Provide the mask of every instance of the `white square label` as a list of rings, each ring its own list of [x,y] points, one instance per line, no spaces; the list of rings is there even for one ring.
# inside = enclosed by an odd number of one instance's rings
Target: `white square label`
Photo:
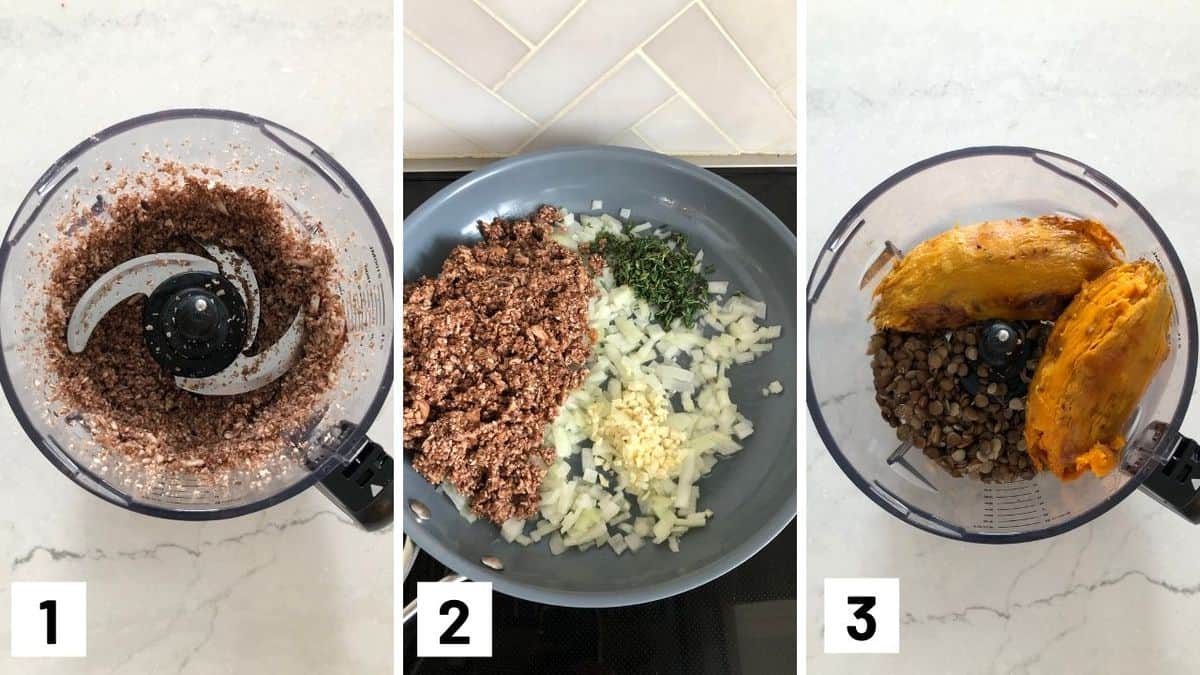
[[[487,582],[461,582],[455,583],[417,582],[417,656],[422,657],[492,657],[492,584]]]
[[[895,578],[825,578],[824,583],[824,653],[899,653],[899,580]]]
[[[11,656],[16,657],[86,657],[86,582],[13,582],[11,588]]]

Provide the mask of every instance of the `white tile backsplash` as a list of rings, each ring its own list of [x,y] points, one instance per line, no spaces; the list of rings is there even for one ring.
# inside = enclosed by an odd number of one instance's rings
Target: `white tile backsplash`
[[[795,82],[797,62],[796,32],[797,4],[795,0],[705,0],[705,4],[720,25],[756,68],[770,86],[777,89],[786,84]]]
[[[481,4],[486,7],[517,34],[532,44],[540,43],[567,15],[575,7],[581,4],[584,0],[481,0]]]
[[[781,86],[777,89],[780,98],[788,108],[794,117],[796,113],[797,107],[797,82],[794,78]]]
[[[490,91],[482,87],[412,37],[407,34],[404,38],[404,101],[408,103],[491,154],[506,154],[515,151],[538,127]],[[438,153],[431,156],[454,156]],[[405,156],[409,156],[406,142]]]
[[[747,65],[745,59],[731,43],[723,39],[718,28],[700,6],[692,6],[644,47],[647,54],[681,90],[685,91],[703,112],[737,144],[739,150],[748,152],[795,151],[795,120],[784,105]]]
[[[536,121],[546,122],[606,73],[633,49],[660,28],[662,24],[687,3],[683,0],[603,0],[599,2],[589,1],[564,24],[497,92]]]
[[[483,152],[480,147],[406,101],[403,107],[403,130],[405,142],[405,152],[413,156],[438,156],[448,154],[456,156],[471,156]]]
[[[605,144],[635,148],[645,150],[653,150],[633,129],[626,129],[605,142]]]
[[[609,143],[679,155],[795,154],[796,144],[796,0],[408,0],[405,4],[404,156],[412,158],[491,157],[568,143]]]
[[[474,78],[489,86],[497,84],[530,49],[514,34],[499,23],[472,0],[406,0],[404,7],[405,28],[413,33],[426,44]]]
[[[652,146],[672,155],[726,155],[736,153],[736,148],[684,98],[676,97],[667,105],[653,113],[635,127],[636,132]]]
[[[640,55],[635,55],[595,88],[587,93],[573,106],[527,145],[526,149],[536,149],[569,144],[594,143],[596,138],[609,138],[632,126],[661,106],[674,95],[674,91]]]

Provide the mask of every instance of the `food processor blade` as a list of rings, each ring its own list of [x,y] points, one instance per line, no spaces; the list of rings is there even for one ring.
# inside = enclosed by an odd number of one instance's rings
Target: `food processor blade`
[[[218,265],[209,259],[191,254],[169,252],[142,256],[117,265],[102,276],[85,291],[72,311],[67,330],[67,340],[70,351],[77,354],[83,351],[91,334],[104,316],[117,305],[135,295],[148,295],[162,283],[173,276],[188,272],[218,272]]]
[[[215,244],[198,242],[219,266],[222,274],[236,282],[240,289],[249,314],[248,331],[245,341],[245,350],[249,350],[253,345],[257,335],[260,313],[260,295],[256,277],[253,268],[246,259],[232,250],[224,248]]]
[[[250,392],[268,384],[285,374],[300,355],[302,344],[304,311],[300,310],[283,336],[269,348],[253,356],[239,355],[235,361],[222,371],[212,376],[201,378],[175,377],[175,383],[181,388],[194,393],[208,395],[234,395]]]
[[[168,252],[145,255],[115,266],[89,287],[75,307],[68,326],[68,346],[73,353],[83,352],[89,337],[104,315],[126,299],[139,294],[148,296],[173,277],[190,272],[220,274],[234,283],[248,314],[247,333],[236,358],[219,372],[201,377],[176,376],[175,381],[180,388],[197,394],[227,396],[253,391],[278,379],[294,364],[302,349],[304,311],[298,311],[288,329],[276,343],[254,355],[247,355],[256,338],[261,308],[259,288],[255,274],[248,260],[234,251],[211,242],[197,242],[212,259],[185,253]]]

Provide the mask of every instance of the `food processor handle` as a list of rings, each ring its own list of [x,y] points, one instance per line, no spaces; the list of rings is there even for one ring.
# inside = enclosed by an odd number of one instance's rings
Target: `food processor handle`
[[[1162,504],[1194,524],[1200,524],[1200,445],[1194,440],[1181,436],[1174,452],[1167,461],[1144,481],[1140,488]]]
[[[349,463],[325,477],[318,485],[319,490],[364,529],[370,531],[378,530],[392,523],[394,500],[393,475],[393,460],[378,443],[366,439],[362,448]]]

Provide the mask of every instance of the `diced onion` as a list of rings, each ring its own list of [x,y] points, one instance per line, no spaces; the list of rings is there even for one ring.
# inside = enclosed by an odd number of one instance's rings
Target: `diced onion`
[[[549,549],[552,555],[559,555],[565,551],[565,545],[562,536],[556,531],[550,538],[548,543]]]
[[[507,541],[511,543],[517,536],[522,534],[524,526],[524,520],[518,519],[509,519],[502,524],[500,529],[502,537]]]

